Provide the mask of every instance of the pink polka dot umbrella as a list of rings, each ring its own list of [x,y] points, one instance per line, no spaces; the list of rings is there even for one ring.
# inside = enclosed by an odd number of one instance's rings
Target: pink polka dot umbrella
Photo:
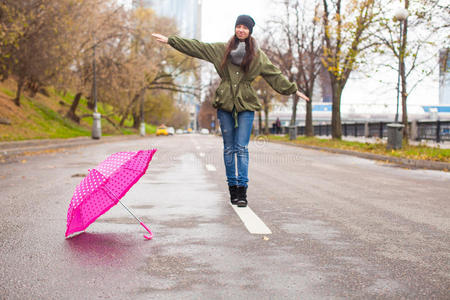
[[[84,178],[76,188],[70,203],[67,215],[67,229],[65,235],[67,237],[84,230],[100,216],[110,209],[113,206],[119,203],[148,231],[149,235],[144,237],[148,239],[152,239],[153,235],[149,228],[124,205],[120,200],[128,191],[145,173],[156,149],[133,152],[119,152],[111,155],[104,161],[94,169],[90,170],[88,175]]]

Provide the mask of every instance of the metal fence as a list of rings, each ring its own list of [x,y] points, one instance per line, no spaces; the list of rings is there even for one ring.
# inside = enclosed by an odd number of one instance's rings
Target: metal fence
[[[450,121],[418,121],[417,124],[417,139],[419,140],[423,139],[424,140],[434,140],[437,142],[446,141],[450,141]]]
[[[432,140],[438,143],[442,141],[450,141],[450,121],[442,121],[438,120],[436,121],[414,121],[409,124],[410,138],[413,140]],[[343,136],[368,137],[376,137],[380,138],[387,137],[388,124],[393,122],[367,122],[365,123],[342,123],[342,132]],[[319,136],[327,136],[331,135],[331,124],[321,124],[319,125],[314,125],[314,135]],[[305,126],[297,126],[297,135],[305,135]],[[282,133],[289,134],[289,127],[283,127]]]

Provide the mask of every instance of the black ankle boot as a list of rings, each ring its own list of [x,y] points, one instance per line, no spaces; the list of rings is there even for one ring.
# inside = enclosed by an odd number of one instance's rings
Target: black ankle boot
[[[238,196],[237,202],[237,206],[240,207],[246,207],[247,205],[247,194],[246,196],[247,187],[243,186],[238,186],[237,189],[237,198]]]
[[[229,186],[230,198],[231,203],[232,205],[236,205],[238,200],[238,195],[237,186]]]

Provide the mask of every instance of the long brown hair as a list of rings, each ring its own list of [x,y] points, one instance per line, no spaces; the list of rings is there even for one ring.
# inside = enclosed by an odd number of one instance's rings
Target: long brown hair
[[[241,68],[245,71],[243,72],[248,72],[251,63],[256,54],[256,43],[255,39],[251,36],[249,36],[249,37],[245,39],[246,47],[245,46],[246,52],[246,53],[242,61],[241,66]],[[231,51],[236,48],[239,43],[239,39],[238,39],[235,34],[229,41],[221,64],[222,69],[224,69],[228,58],[230,54]]]

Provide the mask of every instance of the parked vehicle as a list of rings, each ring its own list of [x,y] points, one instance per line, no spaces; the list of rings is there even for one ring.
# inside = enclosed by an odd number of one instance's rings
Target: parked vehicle
[[[175,129],[173,127],[169,127],[168,126],[167,131],[169,135],[174,135],[175,133]]]
[[[205,128],[202,128],[200,132],[200,133],[205,135],[209,134],[209,130]]]
[[[181,129],[177,129],[176,132],[176,134],[183,134],[183,130]]]
[[[169,134],[166,126],[164,125],[162,125],[157,128],[156,133],[157,136],[161,135],[168,136]]]

